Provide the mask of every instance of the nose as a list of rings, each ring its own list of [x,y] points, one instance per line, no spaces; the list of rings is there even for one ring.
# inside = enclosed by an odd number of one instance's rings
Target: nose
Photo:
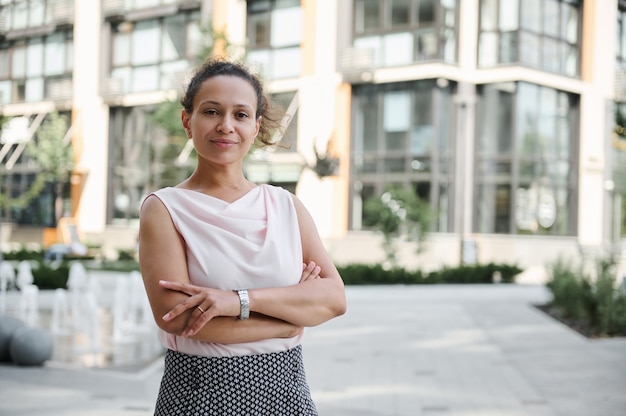
[[[233,131],[233,122],[232,117],[228,115],[224,115],[221,119],[217,127],[217,130],[223,133],[229,133]]]

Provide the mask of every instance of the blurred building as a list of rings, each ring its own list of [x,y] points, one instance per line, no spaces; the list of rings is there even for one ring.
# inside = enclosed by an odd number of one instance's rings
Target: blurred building
[[[5,202],[24,194],[36,179],[38,168],[23,151],[53,111],[65,114],[72,123],[67,133],[78,162],[67,188],[65,210],[91,240],[117,238],[134,244],[140,203],[148,192],[183,178],[191,164],[189,148],[155,120],[165,101],[175,102],[198,55],[206,50],[243,56],[262,74],[269,92],[287,109],[284,148],[254,153],[245,167],[250,180],[278,184],[294,191],[309,208],[333,257],[340,262],[381,260],[380,236],[363,225],[363,204],[368,198],[380,196],[391,183],[412,188],[437,211],[426,252],[416,255],[410,244],[400,245],[399,254],[404,264],[428,266],[469,262],[508,261],[530,268],[562,256],[579,256],[595,249],[617,250],[625,235],[626,161],[626,2],[622,0],[191,0],[0,0],[0,107],[5,120],[0,151],[1,219],[16,228],[54,225],[55,188],[50,186],[23,208]]]

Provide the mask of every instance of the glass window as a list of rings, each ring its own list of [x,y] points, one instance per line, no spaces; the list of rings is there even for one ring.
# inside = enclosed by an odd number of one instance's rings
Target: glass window
[[[22,46],[14,47],[12,59],[12,78],[25,78],[26,74],[26,48]]]
[[[479,46],[478,59],[479,65],[484,67],[491,66],[495,65],[498,61],[498,36],[496,33],[488,32],[484,32],[479,35]]]
[[[119,85],[122,93],[127,93],[131,92],[130,87],[131,89],[131,68],[125,67],[127,68],[118,68],[114,69],[111,73],[111,77],[119,82]]]
[[[21,1],[23,2],[13,3],[13,5],[7,7],[12,7],[12,11],[11,26],[12,29],[22,29],[27,27],[28,23],[28,3],[25,1]]]
[[[74,50],[73,40],[69,38],[65,45],[65,58],[66,70],[67,72],[71,72],[73,70]]]
[[[286,46],[299,45],[301,41],[301,33],[302,21],[301,10],[300,6],[295,8],[280,9],[272,12],[271,31],[271,46],[277,48]]]
[[[579,75],[580,44],[578,44],[579,12],[580,3],[563,0],[527,0],[523,2],[516,0],[480,0],[480,24],[478,62],[481,67],[493,66],[502,63],[517,63],[552,72],[573,76]],[[495,48],[497,43],[497,56]]]
[[[411,0],[391,0],[390,3],[391,8],[390,13],[390,27],[405,26],[410,23],[410,16]]]
[[[384,56],[384,64],[390,66],[396,65],[409,64],[412,62],[413,44],[413,35],[409,33],[398,33],[384,36],[383,40]]]
[[[410,124],[410,112],[411,106],[409,93],[404,91],[396,91],[392,92],[389,92],[384,95],[384,130],[387,132],[401,132],[408,131]]]
[[[12,93],[11,95],[12,87],[12,82],[10,81],[0,81],[0,103],[4,105],[10,104],[12,99]]]
[[[201,50],[203,43],[203,39],[204,35],[200,29],[198,22],[189,22],[186,26],[187,41],[186,52],[185,56],[190,58],[196,56]]]
[[[29,24],[31,27],[43,25],[45,23],[46,13],[46,0],[31,0],[30,3]]]
[[[300,48],[289,48],[287,49],[277,49],[273,51],[271,67],[272,69],[272,77],[276,78],[297,77],[301,72],[301,52]]]
[[[445,29],[444,34],[443,59],[445,63],[451,64],[457,62],[456,49],[457,51],[456,42],[456,36],[454,30],[450,29]]]
[[[376,52],[375,66],[397,66],[410,64],[417,61],[438,59],[450,63],[456,62],[456,29],[457,25],[456,14],[457,0],[355,0],[354,19],[355,33],[353,42],[354,48],[370,48]]]
[[[579,14],[577,9],[575,6],[563,3],[562,6],[562,12],[561,17],[564,22],[561,25],[562,31],[561,37],[571,44],[576,44],[578,41],[578,28]]]
[[[543,9],[543,31],[546,35],[554,37],[558,37],[560,32],[559,26],[560,22],[560,3],[556,0],[544,0]]]
[[[419,59],[423,60],[434,59],[437,57],[438,45],[438,39],[437,34],[434,29],[426,29],[417,31],[416,36],[417,40],[416,47],[416,55]]]
[[[449,85],[439,87],[432,79],[411,82],[376,85],[355,85],[353,91],[354,106],[351,163],[354,169],[353,179],[359,186],[352,198],[357,197],[358,189],[374,191],[361,192],[362,201],[383,192],[388,185],[395,184],[407,187],[417,187],[420,197],[430,201],[439,215],[433,228],[448,229],[453,222],[448,209],[437,210],[451,205],[448,193],[439,194],[438,190],[447,188],[451,179],[450,158],[455,154],[449,137],[455,130],[454,126],[447,126],[453,118],[450,114],[453,88]],[[363,220],[361,208],[351,211],[351,226],[358,229]],[[445,154],[439,150],[445,149]]]
[[[301,56],[300,45],[302,37],[302,13],[300,1],[290,0],[269,0],[265,1],[248,1],[247,6],[247,34],[248,38],[247,59],[257,71],[270,79],[296,77],[301,74]]]
[[[433,25],[436,21],[435,4],[435,0],[420,0],[418,4],[417,13],[417,17],[416,21],[419,26],[426,25]]]
[[[561,45],[563,45],[558,41],[553,39],[547,38],[543,38],[542,57],[542,67],[547,70],[553,72],[563,72],[562,70],[563,60],[564,62]]]
[[[166,18],[164,21],[164,31],[162,39],[162,59],[167,61],[180,59],[186,57],[185,44],[185,15],[177,15],[175,16]]]
[[[500,63],[509,63],[516,62],[518,55],[518,36],[519,32],[507,32],[501,34],[499,48],[499,53],[498,55]]]
[[[0,79],[4,79],[9,77],[10,75],[10,54],[8,49],[3,49],[5,48],[0,47]]]
[[[505,6],[504,3],[499,9],[499,28],[502,32],[518,30],[519,26],[519,7],[518,0],[508,0]]]
[[[481,30],[485,31],[489,31],[496,30],[498,26],[498,22],[497,18],[498,14],[498,0],[482,0],[480,7],[480,26]]]
[[[537,35],[525,32],[521,32],[520,35],[519,49],[520,57],[519,56],[520,61],[534,67],[539,67],[540,61],[541,48],[541,44],[539,39]]]
[[[169,89],[173,88],[179,91],[182,90],[181,79],[180,81],[179,74],[189,69],[190,63],[186,60],[178,60],[180,61],[167,62],[160,65],[160,84],[159,89]]]
[[[247,33],[249,41],[249,45],[252,47],[270,46],[270,15],[269,11],[264,13],[249,14],[248,19],[248,29]]]
[[[540,32],[542,28],[542,21],[541,0],[523,0],[523,6],[521,12],[520,26],[524,29],[534,32]],[[504,1],[500,0],[500,3],[502,6]]]
[[[374,62],[378,65],[383,64],[382,49],[383,51],[382,42],[382,38],[375,36],[377,37],[364,37],[356,39],[354,43],[354,46],[359,49],[368,49],[373,51],[374,58]]]
[[[159,68],[156,66],[148,66],[144,67],[138,67],[133,70],[132,82],[131,84],[133,93],[134,92],[153,91],[159,89]]]
[[[27,48],[27,77],[37,77],[42,75],[43,69],[43,44],[41,39],[37,39],[31,41]]]
[[[576,172],[577,164],[573,156],[575,138],[569,126],[576,120],[577,108],[575,97],[561,91],[526,83],[519,83],[515,85],[497,84],[480,87],[478,107],[480,118],[477,123],[476,170],[476,200],[474,224],[476,232],[569,235],[575,234],[576,225],[572,220],[572,213],[576,211]]]
[[[133,65],[138,65],[155,63],[159,61],[160,53],[160,33],[157,20],[149,20],[147,21],[140,21],[136,23],[135,29],[132,34],[132,47],[131,60]]]
[[[160,0],[133,0],[134,2],[134,8],[138,9],[152,7],[160,5]]]
[[[113,42],[112,61],[113,66],[121,66],[130,64],[131,48],[131,39],[129,34],[125,33],[116,33],[113,38]]]
[[[31,78],[26,80],[25,87],[25,93],[24,100],[28,102],[34,102],[43,100],[44,96],[44,83],[43,78]]]
[[[355,31],[358,33],[362,33],[370,31],[377,30],[380,26],[381,2],[378,0],[356,0],[355,5],[356,8],[355,13]]]
[[[358,154],[363,151],[376,151],[378,148],[378,138],[380,133],[379,124],[379,110],[376,96],[372,94],[364,94],[358,96],[359,110],[357,116],[360,122],[357,128],[362,141],[357,141],[356,144],[355,150]]]
[[[65,69],[65,42],[64,37],[60,34],[54,34],[46,39],[45,52],[45,61],[44,74],[47,76],[59,75],[64,73]]]

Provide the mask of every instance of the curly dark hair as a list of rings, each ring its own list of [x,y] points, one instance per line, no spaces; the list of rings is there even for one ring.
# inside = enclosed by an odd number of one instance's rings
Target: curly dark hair
[[[255,89],[257,100],[256,118],[262,116],[261,125],[256,140],[266,145],[276,144],[272,141],[275,132],[281,129],[282,109],[265,95],[262,83],[258,76],[253,73],[244,62],[236,62],[220,57],[209,59],[196,69],[192,78],[188,85],[180,102],[187,113],[191,114],[193,111],[193,102],[195,97],[203,82],[210,78],[217,76],[233,76],[238,77],[248,82]]]

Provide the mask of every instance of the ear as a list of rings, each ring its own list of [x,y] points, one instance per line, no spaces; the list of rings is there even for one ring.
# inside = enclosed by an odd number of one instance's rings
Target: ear
[[[256,121],[256,128],[254,136],[256,138],[259,132],[262,120],[262,116],[259,116]]]
[[[187,137],[191,140],[192,136],[190,124],[190,116],[187,112],[187,111],[183,109],[181,113],[181,118],[182,124],[185,130]]]

